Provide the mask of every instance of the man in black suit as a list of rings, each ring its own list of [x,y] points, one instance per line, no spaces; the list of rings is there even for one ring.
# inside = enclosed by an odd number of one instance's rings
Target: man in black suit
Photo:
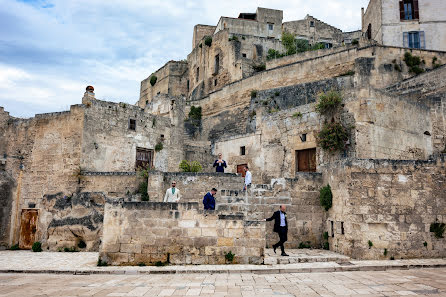
[[[274,227],[273,231],[278,233],[280,241],[273,245],[274,254],[275,252],[276,254],[276,250],[280,245],[281,249],[281,256],[289,256],[289,255],[285,253],[284,246],[284,242],[288,241],[287,240],[287,236],[288,226],[286,215],[286,207],[285,205],[281,205],[278,211],[274,212],[273,216],[265,220],[268,221],[272,221],[274,218]]]

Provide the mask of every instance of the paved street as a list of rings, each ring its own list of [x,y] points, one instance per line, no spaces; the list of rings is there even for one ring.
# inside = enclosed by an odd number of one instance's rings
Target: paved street
[[[270,296],[337,296],[341,295],[360,296],[446,296],[446,269],[442,268],[430,269],[395,270],[383,272],[376,271],[364,272],[307,273],[272,274],[259,275],[250,273],[244,274],[190,274],[126,275],[68,275],[46,274],[0,274],[0,296],[148,296],[253,296],[257,297]]]

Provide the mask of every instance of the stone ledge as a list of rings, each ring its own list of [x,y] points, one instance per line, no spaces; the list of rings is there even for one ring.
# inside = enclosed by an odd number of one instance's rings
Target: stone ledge
[[[91,172],[87,171],[89,172],[82,172],[82,175],[85,176],[136,176],[136,172],[99,172]]]

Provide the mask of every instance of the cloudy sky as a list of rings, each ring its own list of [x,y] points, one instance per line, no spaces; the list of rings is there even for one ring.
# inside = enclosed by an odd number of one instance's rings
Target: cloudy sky
[[[193,26],[197,23],[215,25],[221,15],[233,17],[237,17],[239,12],[254,12],[257,6],[284,10],[284,21],[302,19],[307,13],[345,31],[360,29],[360,9],[367,6],[368,0],[243,0],[226,0],[222,1],[198,0],[12,0],[0,0],[0,104],[14,117],[30,117],[37,113],[68,110],[70,105],[80,103],[85,87],[90,84],[94,86],[97,98],[112,101],[134,103],[138,100],[140,81],[168,61],[185,59],[191,48]]]

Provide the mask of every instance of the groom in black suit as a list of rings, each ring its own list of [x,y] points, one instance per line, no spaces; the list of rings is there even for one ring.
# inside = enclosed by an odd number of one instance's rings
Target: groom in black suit
[[[280,241],[273,245],[274,254],[275,252],[276,254],[276,250],[280,245],[281,249],[281,256],[289,256],[289,255],[285,253],[284,246],[284,242],[288,241],[287,240],[287,236],[288,226],[286,215],[286,207],[285,205],[281,205],[278,211],[274,212],[273,216],[265,220],[268,221],[272,221],[274,218],[274,227],[273,231],[278,233]]]

